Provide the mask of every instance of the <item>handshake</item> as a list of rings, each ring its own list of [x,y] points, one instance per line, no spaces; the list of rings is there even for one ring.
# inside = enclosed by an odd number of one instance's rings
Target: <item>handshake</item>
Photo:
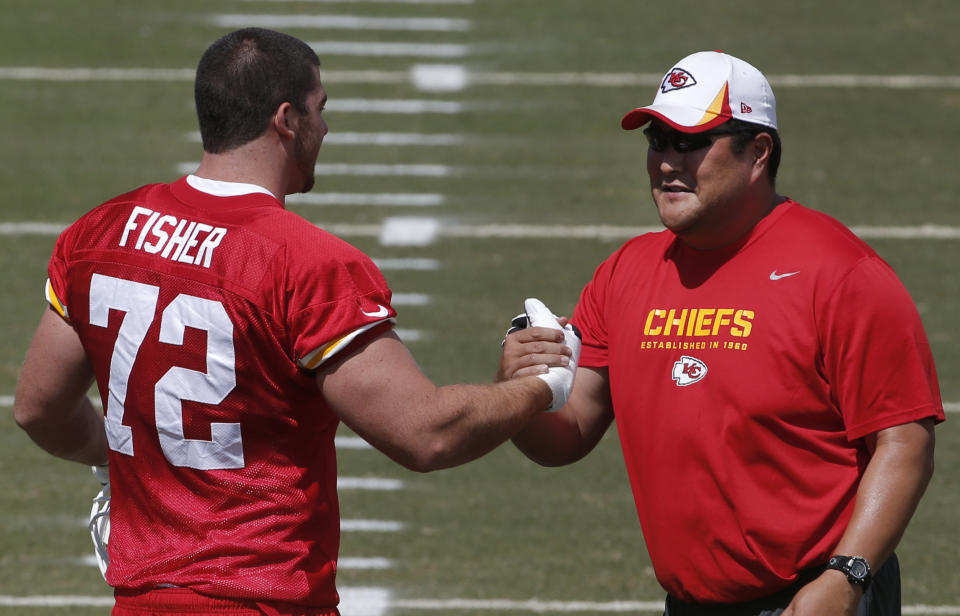
[[[504,339],[498,381],[521,376],[534,375],[543,380],[550,388],[553,399],[547,411],[559,409],[566,403],[572,390],[581,348],[581,335],[572,324],[561,325],[559,319],[539,299],[527,298],[524,304],[525,312],[514,317]],[[532,329],[522,336],[511,336],[515,333],[530,328],[545,328],[563,331],[563,345],[571,351],[569,357],[554,345],[560,345],[540,335]]]

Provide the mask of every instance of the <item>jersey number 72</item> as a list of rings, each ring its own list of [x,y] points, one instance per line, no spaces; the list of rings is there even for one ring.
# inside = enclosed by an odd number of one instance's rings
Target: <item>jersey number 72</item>
[[[221,403],[236,386],[235,357],[232,323],[221,302],[180,293],[160,314],[159,343],[182,345],[186,326],[207,331],[207,373],[173,366],[154,384],[155,418],[161,448],[167,460],[173,465],[203,470],[243,468],[244,462],[240,423],[211,423],[211,440],[185,439],[182,412],[182,400],[214,405]],[[93,326],[107,327],[111,308],[124,313],[111,357],[105,425],[109,445],[112,450],[128,455],[134,455],[132,428],[123,424],[128,381],[141,346],[157,314],[159,287],[115,277],[93,274],[90,289],[90,321]]]

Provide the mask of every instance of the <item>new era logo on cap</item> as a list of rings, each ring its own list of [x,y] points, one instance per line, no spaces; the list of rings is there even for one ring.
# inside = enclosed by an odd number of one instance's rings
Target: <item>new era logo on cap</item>
[[[691,74],[682,68],[676,67],[666,75],[661,85],[661,92],[665,93],[676,90],[696,85],[697,82]]]
[[[747,114],[748,113],[752,113],[753,110],[750,106],[743,102],[741,102],[741,113]]]

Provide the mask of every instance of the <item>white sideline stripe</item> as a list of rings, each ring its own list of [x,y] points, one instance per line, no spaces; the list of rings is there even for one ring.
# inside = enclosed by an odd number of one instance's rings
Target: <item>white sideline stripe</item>
[[[448,165],[434,164],[362,164],[340,163],[323,163],[315,165],[315,174],[323,176],[405,176],[428,177],[444,177],[452,175],[454,169]],[[177,164],[176,169],[179,174],[183,175],[193,173],[199,166],[199,162],[189,161]]]
[[[47,596],[22,596],[0,595],[0,606],[9,607],[112,607],[115,599],[111,596],[87,596],[69,595]]]
[[[391,600],[389,590],[379,588],[343,587],[338,589],[341,599],[341,611],[354,616],[372,616],[385,613],[388,608],[432,610],[473,610],[547,612],[646,612],[663,613],[664,600],[652,601],[623,601],[603,602],[530,600],[526,601],[507,600],[429,599],[405,599]],[[114,598],[110,596],[49,595],[23,596],[0,595],[0,606],[7,607],[109,607],[114,605]],[[902,606],[902,613],[910,615],[960,615],[960,606],[915,604]],[[386,559],[365,559],[381,565],[393,566],[391,562]],[[340,559],[338,568],[347,568],[343,564],[346,559]]]
[[[403,481],[396,479],[385,478],[349,477],[337,477],[337,484],[338,489],[376,490],[381,491],[397,491],[403,489],[404,485]]]
[[[429,177],[443,177],[452,175],[453,170],[450,166],[438,164],[361,164],[339,163],[323,163],[315,165],[315,174],[323,176],[404,176]],[[176,169],[179,174],[183,175],[193,173],[199,166],[199,162],[189,161],[177,164]]]
[[[411,72],[414,85],[417,89],[427,91],[459,91],[465,89],[471,81],[467,69],[460,65],[421,65],[412,66]]]
[[[423,193],[307,193],[286,196],[286,203],[300,205],[333,206],[341,205],[352,206],[411,206],[420,207],[439,206],[444,204],[445,198],[443,194]]]
[[[386,616],[392,594],[389,589],[373,587],[345,587],[337,589],[340,596],[341,602],[339,607],[342,613],[354,616]]]
[[[392,259],[398,261],[402,261],[404,267],[411,266],[415,268],[419,265],[431,269],[436,269],[440,264],[433,259]],[[339,436],[335,439],[338,447],[342,446],[350,449],[359,448],[358,443],[367,443],[362,438],[355,436]],[[956,413],[960,412],[960,402],[943,402],[943,410],[949,413]],[[0,396],[0,407],[9,407],[13,406],[13,396]],[[393,261],[390,259],[374,259],[374,261],[380,269],[391,269],[384,266],[384,262]],[[394,299],[399,295],[408,295],[426,298],[429,303],[429,296],[416,293],[399,293],[394,295]],[[404,263],[408,261],[413,262],[409,264]],[[419,263],[424,260],[427,263]],[[387,265],[392,265],[392,263],[387,263]]]
[[[68,227],[67,223],[25,222],[19,222],[17,223],[0,223],[0,235],[6,236],[53,235],[58,235]]]
[[[516,224],[500,225],[495,224],[478,226],[458,225],[440,227],[436,231],[436,235],[469,238],[541,238],[610,240],[627,239],[644,233],[661,231],[663,227],[636,227],[609,225],[552,225],[526,225]],[[952,240],[960,239],[960,227],[927,224],[916,226],[850,226],[851,230],[864,239],[889,239],[910,240],[919,239]],[[67,223],[25,221],[0,223],[0,236],[30,236],[34,235],[53,236],[58,235],[67,227]],[[383,225],[315,222],[319,226],[341,236],[379,237],[383,230]],[[400,170],[411,165],[356,165],[358,171],[363,167],[364,175],[373,175],[374,167],[384,169],[398,175]],[[443,165],[412,165],[426,175],[442,172]],[[178,172],[185,174],[194,172],[198,163],[183,163],[178,166]]]
[[[468,238],[569,239],[625,240],[645,233],[663,231],[661,226],[637,227],[610,225],[553,225],[494,224],[490,225],[450,225],[442,227],[436,231],[439,236]],[[922,225],[895,227],[855,226],[850,228],[861,237],[867,239],[930,239],[953,240],[960,239],[960,228],[938,225]],[[318,221],[318,225],[338,235],[349,236],[379,236],[382,230],[381,226],[357,224],[326,224]]]
[[[385,30],[404,31],[467,31],[471,29],[471,21],[466,19],[432,17],[418,18],[378,17],[369,17],[349,15],[333,15],[297,14],[288,15],[270,14],[223,14],[210,16],[210,23],[220,27],[240,28],[254,26],[279,29],[286,28],[309,29]]]
[[[431,295],[419,293],[394,293],[391,299],[391,304],[399,306],[409,306],[413,305],[420,306],[428,305],[432,302]]]
[[[338,163],[323,163],[315,165],[315,173],[319,175],[348,175],[371,176],[405,176],[442,177],[451,175],[454,170],[451,166],[439,164],[360,164]]]
[[[324,138],[324,145],[364,145],[387,146],[448,146],[459,145],[465,142],[466,138],[462,135],[447,133],[426,134],[422,133],[365,132],[330,132]],[[201,143],[201,136],[199,131],[192,131],[185,136],[188,142]]]
[[[195,76],[195,69],[159,69],[137,68],[98,68],[88,67],[66,68],[24,67],[0,67],[0,79],[11,80],[70,82],[111,81],[193,81]]]
[[[416,342],[425,340],[429,337],[427,333],[419,330],[400,328],[395,328],[394,331],[401,340],[405,342]]]
[[[290,3],[294,2],[301,3],[347,3],[345,4],[366,2],[375,3],[391,3],[414,4],[473,4],[475,0],[239,0],[245,2],[268,3]]]
[[[351,440],[354,439],[366,443],[358,437],[336,437],[337,446],[341,446],[341,439],[352,439],[344,443],[344,448],[360,448]],[[948,413],[955,413],[960,412],[960,402],[943,402],[944,411]],[[0,407],[12,407],[14,396],[0,396]],[[381,261],[374,261],[382,269],[390,269],[384,267]],[[423,261],[432,261],[425,258]],[[421,261],[419,260],[410,260],[413,261]]]
[[[497,599],[488,600],[478,599],[419,600],[400,599],[391,603],[391,607],[418,610],[477,610],[518,611],[538,613],[583,612],[663,612],[665,601],[621,601],[605,602],[571,601],[519,600]]]
[[[462,113],[468,107],[462,103],[454,101],[411,99],[332,99],[326,105],[326,110],[338,113],[372,113],[395,114],[423,114],[427,113],[446,114],[455,114]],[[480,109],[480,105],[475,105],[470,107]]]
[[[463,58],[470,54],[469,46],[461,44],[427,43],[369,42],[335,41],[320,41],[308,43],[319,56],[333,55],[366,56],[410,57],[445,58]]]
[[[844,74],[804,75],[767,75],[773,86],[780,88],[805,88],[810,87],[833,88],[931,89],[960,89],[960,75],[866,75]],[[88,67],[68,68],[24,67],[0,67],[0,80],[59,81],[193,81],[196,72],[194,68],[172,69]],[[659,85],[663,74],[611,73],[533,73],[478,72],[469,74],[470,85],[503,86],[570,86],[627,87]],[[375,84],[392,83],[410,83],[412,79],[411,71],[326,71],[322,73],[325,81]]]
[[[381,245],[398,246],[425,246],[433,243],[440,228],[440,221],[433,218],[391,217],[385,219],[379,237]]]
[[[398,532],[404,530],[405,526],[402,522],[389,520],[351,519],[342,519],[340,523],[341,532]]]
[[[438,270],[440,267],[440,260],[428,258],[373,258],[374,263],[382,270],[402,270],[427,271]]]
[[[339,436],[335,438],[335,447],[339,449],[349,449],[353,450],[372,449],[370,444],[360,437],[352,436]]]
[[[346,132],[341,133],[333,132],[324,137],[324,144],[345,145],[407,146],[448,146],[459,145],[465,142],[466,138],[462,135],[446,133],[438,134],[408,133],[396,133],[382,132],[378,133]]]
[[[393,562],[391,559],[379,557],[349,557],[345,558],[338,558],[337,563],[337,569],[367,570],[374,569],[380,570],[385,569],[389,569],[393,567]]]

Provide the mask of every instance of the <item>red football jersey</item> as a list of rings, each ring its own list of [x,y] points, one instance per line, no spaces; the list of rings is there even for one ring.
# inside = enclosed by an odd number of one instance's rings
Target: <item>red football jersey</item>
[[[868,246],[835,220],[790,201],[781,204],[735,245],[711,251],[696,251],[667,231],[635,237],[601,264],[584,290],[573,319],[584,335],[580,366],[607,366],[618,430],[644,536],[659,581],[667,591],[681,599],[700,602],[737,602],[771,593],[792,583],[801,569],[826,562],[850,519],[861,472],[868,460],[862,437],[881,429],[927,417],[944,418],[930,347],[913,303],[893,271]]]
[[[92,362],[105,408],[112,486],[109,584],[128,591],[172,584],[212,596],[280,601],[313,606],[335,606],[338,601],[334,581],[340,534],[334,437],[339,420],[325,404],[311,371],[364,331],[392,320],[391,293],[376,265],[360,251],[283,208],[282,203],[258,187],[207,181],[191,176],[169,184],[149,185],[100,205],[67,229],[58,239],[49,267],[48,301],[72,322]]]

